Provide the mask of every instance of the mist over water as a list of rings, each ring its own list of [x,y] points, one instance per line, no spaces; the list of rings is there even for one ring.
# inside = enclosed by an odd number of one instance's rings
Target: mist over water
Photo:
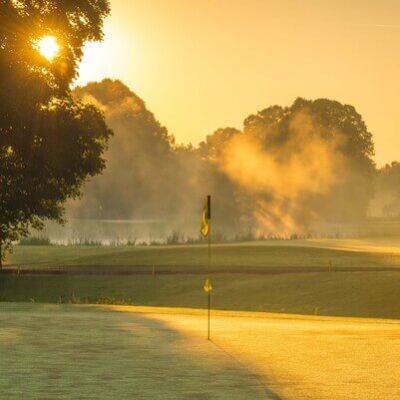
[[[197,147],[179,145],[148,109],[143,101],[120,81],[105,80],[75,90],[74,95],[82,101],[93,103],[104,112],[107,122],[114,132],[106,155],[107,166],[102,176],[94,177],[85,185],[82,198],[67,204],[68,217],[77,220],[140,220],[163,221],[158,228],[160,237],[176,230],[186,236],[198,237],[201,210],[205,196],[211,193],[213,201],[213,230],[219,234],[230,237],[251,233],[256,236],[275,237],[335,235],[348,230],[348,226],[364,221],[373,193],[375,166],[373,161],[374,147],[371,135],[361,117],[352,106],[325,99],[310,101],[299,98],[289,107],[272,106],[246,118],[241,130],[234,128],[220,128],[210,135]],[[151,240],[152,233],[141,232],[138,236]]]

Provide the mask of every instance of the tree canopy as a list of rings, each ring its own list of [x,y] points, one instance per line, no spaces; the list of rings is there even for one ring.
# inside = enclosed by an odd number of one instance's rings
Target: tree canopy
[[[30,227],[40,228],[46,219],[62,221],[65,200],[79,196],[81,186],[87,177],[100,173],[105,165],[103,154],[111,133],[106,124],[102,112],[92,105],[85,105],[72,98],[70,87],[77,74],[77,66],[82,56],[82,47],[87,40],[101,40],[104,17],[109,13],[109,4],[107,0],[70,1],[62,2],[55,0],[36,0],[22,1],[0,0],[0,245],[3,251],[22,235],[26,235]],[[50,62],[34,47],[35,41],[47,35],[55,36],[60,48],[59,54]]]
[[[306,219],[317,219],[343,222],[356,220],[366,216],[369,203],[373,195],[373,178],[375,167],[373,159],[374,147],[372,136],[361,116],[353,106],[326,99],[308,100],[299,97],[290,107],[271,106],[245,119],[243,131],[244,135],[253,139],[260,145],[264,155],[268,155],[281,173],[278,179],[288,187],[303,182],[296,194],[296,210],[294,220],[299,221]],[[276,183],[267,194],[270,205],[277,194],[285,196],[284,192],[278,193],[272,189],[279,187]],[[289,165],[294,166],[289,175],[285,174]],[[281,212],[292,207],[286,204]],[[266,170],[264,174],[274,174],[271,170]]]

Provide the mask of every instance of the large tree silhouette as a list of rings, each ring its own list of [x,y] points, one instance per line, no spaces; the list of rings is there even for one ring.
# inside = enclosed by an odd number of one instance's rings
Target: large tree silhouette
[[[234,186],[214,163],[227,139],[238,132],[234,129],[222,129],[211,136],[199,147],[176,145],[174,138],[146,106],[145,102],[120,81],[106,79],[101,82],[92,83],[74,90],[74,96],[86,103],[96,104],[104,111],[108,125],[116,132],[109,144],[109,148],[106,154],[107,168],[101,176],[97,176],[85,185],[83,197],[69,204],[68,210],[71,217],[98,219],[154,219],[168,221],[169,229],[183,230],[192,235],[198,224],[198,211],[202,206],[203,193],[209,193],[216,199],[213,214],[213,219],[220,230],[236,229],[239,212],[237,203],[234,197]]]
[[[77,65],[82,56],[82,47],[87,40],[102,40],[103,19],[109,12],[108,0],[79,0],[64,2],[56,0],[36,0],[22,1],[0,0],[0,248],[1,257],[16,239],[27,234],[30,227],[40,229],[46,219],[62,222],[64,201],[79,196],[81,186],[87,177],[100,173],[104,167],[103,153],[111,132],[107,127],[101,112],[93,106],[85,105],[73,100],[69,87],[77,74]],[[50,62],[39,53],[34,45],[36,40],[47,35],[53,35],[60,45],[60,53]]]

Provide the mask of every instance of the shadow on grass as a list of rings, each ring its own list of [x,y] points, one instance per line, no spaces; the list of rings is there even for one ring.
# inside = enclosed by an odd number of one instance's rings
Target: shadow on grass
[[[211,343],[213,343],[218,349],[229,357],[236,363],[241,366],[242,369],[247,370],[248,370],[251,375],[252,371],[239,359],[230,353],[220,345],[214,341],[215,340],[210,339]],[[265,385],[261,382],[261,387],[264,393],[266,399],[277,400],[281,400],[281,398],[275,393]],[[260,377],[256,374],[254,374],[254,379],[261,381]]]
[[[229,353],[217,343],[182,333],[159,319],[155,316],[116,310],[124,319],[129,320],[134,319],[141,328],[145,327],[156,334],[159,348],[157,351],[164,354],[166,348],[168,353],[172,352],[173,364],[179,365],[179,369],[183,369],[185,375],[187,371],[196,372],[193,377],[191,374],[184,379],[195,380],[190,384],[197,384],[197,380],[200,376],[206,379],[206,385],[198,392],[186,393],[192,398],[225,398],[234,399],[257,398],[275,400],[280,400],[279,396],[266,386],[261,377],[236,357]],[[163,332],[162,339],[157,332]]]
[[[0,350],[2,357],[0,365],[0,391],[5,399],[22,398],[26,399],[47,398],[67,399],[71,398],[122,399],[138,398],[161,399],[250,399],[261,398],[279,400],[278,396],[257,379],[255,374],[225,352],[211,343],[182,333],[153,316],[126,312],[97,309],[80,306],[13,304],[4,304],[0,305]],[[1,332],[5,329],[13,334],[12,346]]]

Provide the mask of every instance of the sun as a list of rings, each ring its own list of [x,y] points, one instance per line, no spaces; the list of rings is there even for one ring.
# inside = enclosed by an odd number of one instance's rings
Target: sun
[[[56,38],[53,36],[46,36],[41,38],[35,43],[34,47],[38,50],[41,55],[51,62],[59,53],[60,48]]]

